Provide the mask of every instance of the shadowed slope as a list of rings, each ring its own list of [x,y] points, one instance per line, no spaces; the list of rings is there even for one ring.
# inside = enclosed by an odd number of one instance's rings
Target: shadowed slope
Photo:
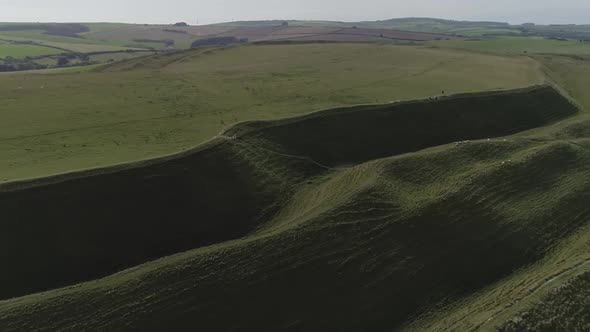
[[[145,166],[112,172],[100,171],[79,175],[65,176],[66,180],[54,179],[38,180],[42,184],[32,183],[15,184],[16,189],[0,192],[0,208],[3,212],[0,259],[11,273],[1,275],[0,298],[19,296],[107,275],[151,259],[202,246],[239,237],[255,229],[261,222],[270,217],[282,198],[288,196],[298,182],[322,169],[296,160],[285,164],[281,158],[263,151],[254,151],[246,145],[237,145],[217,141],[194,153]]]
[[[194,251],[160,260],[104,279],[75,287],[0,303],[0,324],[6,331],[37,327],[70,328],[121,330],[141,330],[184,329],[195,324],[206,330],[268,330],[394,330],[425,312],[436,310],[507,276],[523,266],[541,258],[548,249],[588,222],[590,213],[586,204],[590,190],[590,152],[566,143],[548,144],[511,141],[475,142],[468,146],[439,148],[432,151],[371,162],[318,179],[320,183],[297,194],[290,204],[300,205],[301,214],[284,215],[251,237]],[[505,157],[513,161],[509,164],[502,163]]]
[[[23,293],[96,277],[151,258],[249,235],[239,240],[221,243],[163,259],[99,280],[71,288],[0,302],[0,329],[9,331],[23,328],[137,330],[184,329],[197,323],[205,330],[354,330],[365,329],[388,330],[400,327],[425,312],[435,310],[501,279],[544,256],[548,249],[587,222],[590,185],[590,154],[583,146],[564,141],[546,142],[527,139],[495,139],[434,148],[422,152],[365,163],[343,170],[329,169],[306,157],[310,155],[334,164],[361,161],[388,153],[395,154],[447,143],[449,139],[485,138],[532,128],[522,123],[523,113],[539,126],[576,113],[573,106],[549,87],[502,94],[462,96],[443,100],[381,107],[362,107],[363,112],[331,111],[297,120],[239,126],[227,134],[240,136],[179,157],[112,173],[85,176],[51,184],[9,189],[0,195],[0,207],[10,220],[1,222],[7,231],[0,242],[3,253],[23,252],[22,256],[4,254],[4,267],[13,272],[2,280],[4,294]],[[303,155],[289,155],[272,149],[286,150],[302,133],[289,126],[319,118],[331,118],[332,127],[325,126],[323,132],[329,144],[308,145]],[[406,105],[425,107],[414,110],[429,130],[415,131],[413,137],[390,133],[407,133],[408,123],[394,115]],[[478,128],[456,133],[428,123],[441,120],[431,107],[438,105],[456,116],[457,128]],[[351,141],[342,134],[356,122],[366,150],[352,147],[330,154],[338,136],[345,146]],[[485,126],[474,111],[490,120]],[[501,105],[495,108],[488,105],[490,98]],[[277,134],[280,128],[290,131],[290,135]],[[511,101],[502,105],[502,95]]]
[[[353,164],[383,157],[421,150],[428,147],[464,140],[503,136],[545,125],[556,120],[576,113],[576,108],[551,87],[536,87],[513,92],[484,93],[475,98],[471,95],[461,95],[440,98],[436,103],[429,100],[395,104],[378,107],[359,107],[316,113],[303,118],[271,122],[252,122],[235,128],[229,133],[237,135],[246,141],[267,146],[289,154],[306,155],[319,162],[330,166]],[[248,132],[248,128],[257,128],[252,132]]]
[[[15,185],[16,190],[0,191],[0,205],[4,218],[0,246],[5,267],[16,273],[0,277],[0,298],[19,296],[98,277],[165,255],[243,236],[269,218],[302,180],[318,174],[326,168],[303,157],[293,158],[260,148],[244,141],[226,142],[219,140],[195,152],[160,162],[155,161],[144,167],[125,169],[117,172],[106,170],[84,174],[66,176],[69,180],[61,181],[59,177]],[[330,111],[296,120],[280,121],[252,131],[253,124],[239,125],[229,133],[247,131],[246,141],[255,136],[261,146],[292,144],[290,152],[331,164],[356,163],[382,156],[392,155],[446,143],[452,140],[479,138],[510,133],[540,125],[575,113],[576,109],[552,89],[544,87],[513,92],[454,97],[440,101],[416,102],[390,106]]]

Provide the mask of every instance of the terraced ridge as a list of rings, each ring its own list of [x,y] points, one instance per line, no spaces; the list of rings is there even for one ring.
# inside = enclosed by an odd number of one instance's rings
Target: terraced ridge
[[[546,86],[507,92],[493,92],[477,94],[477,98],[470,94],[438,97],[433,99],[407,102],[390,105],[345,108],[315,113],[308,116],[269,122],[249,122],[231,129],[227,135],[235,135],[248,142],[294,155],[305,155],[322,164],[334,166],[356,164],[374,159],[417,151],[430,147],[459,141],[503,136],[548,124],[566,116],[574,115],[577,111],[556,91]]]
[[[6,186],[0,196],[4,231],[0,237],[0,250],[6,273],[1,281],[3,297],[16,296],[96,278],[159,257],[193,248],[197,249],[155,261],[99,280],[63,289],[0,302],[0,330],[43,329],[155,330],[184,329],[197,325],[204,330],[380,330],[400,329],[428,312],[437,312],[545,257],[550,250],[587,224],[590,211],[586,206],[590,185],[590,155],[583,140],[550,140],[519,135],[505,138],[492,138],[546,125],[575,114],[577,109],[551,87],[537,87],[511,92],[457,96],[436,100],[338,110],[282,121],[241,124],[205,146],[182,155],[136,165]],[[355,127],[364,150],[347,137]],[[296,144],[314,135],[316,144]],[[476,141],[443,145],[469,139]]]

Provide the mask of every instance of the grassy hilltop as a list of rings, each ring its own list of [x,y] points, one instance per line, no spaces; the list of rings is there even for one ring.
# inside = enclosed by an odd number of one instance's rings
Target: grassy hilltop
[[[584,331],[587,326],[588,275],[590,267],[590,98],[585,90],[590,82],[590,59],[583,41],[540,38],[537,34],[556,31],[547,27],[516,27],[499,23],[417,19],[384,21],[347,29],[342,22],[287,22],[298,43],[268,43],[196,49],[133,58],[84,69],[0,73],[0,227],[0,260],[7,272],[0,276],[0,331],[69,330],[150,331],[200,329],[215,331],[392,331]],[[96,40],[113,47],[132,47],[125,42],[107,43],[110,38],[134,38],[139,33],[161,34],[164,27],[99,24],[44,26],[44,30],[7,28],[0,32],[15,38],[47,37],[55,43]],[[374,37],[369,30],[398,28],[419,33],[448,33],[449,40],[424,37],[419,46],[388,43],[310,43],[308,28],[331,38]],[[271,40],[285,38],[275,27],[280,21],[211,25],[205,35],[216,29]],[[486,29],[475,38],[454,37],[449,29]],[[514,32],[513,37],[498,36],[488,30]]]
[[[364,44],[304,44],[300,45],[253,45],[207,51],[195,50],[124,62],[87,73],[46,75],[16,73],[0,75],[0,96],[5,102],[0,112],[5,115],[0,123],[0,146],[4,152],[0,164],[0,182],[23,178],[36,177],[148,158],[180,151],[208,140],[230,125],[247,120],[263,120],[297,115],[331,107],[412,99],[440,95],[444,89],[447,94],[521,87],[542,82],[543,78],[534,61],[522,58],[481,55],[449,50]],[[474,72],[486,80],[474,79]]]

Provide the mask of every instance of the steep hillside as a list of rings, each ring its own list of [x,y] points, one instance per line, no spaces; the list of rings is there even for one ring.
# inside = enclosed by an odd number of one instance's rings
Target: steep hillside
[[[1,276],[0,298],[21,296],[107,275],[152,259],[203,246],[240,237],[254,230],[261,223],[270,217],[283,198],[289,196],[297,183],[321,170],[317,167],[300,162],[282,163],[280,158],[266,152],[218,140],[201,149],[165,160],[150,162],[146,165],[125,167],[56,177],[32,182],[16,183],[0,190],[0,209],[4,210],[2,226],[8,231],[2,233],[0,259],[12,273]]]
[[[388,105],[379,108],[367,107],[344,109],[326,112],[315,113],[303,119],[286,120],[269,123],[255,122],[230,130],[229,135],[238,135],[242,140],[260,145],[270,142],[273,146],[267,146],[289,154],[306,155],[321,163],[332,166],[354,164],[378,158],[416,151],[429,147],[464,140],[487,138],[502,136],[541,126],[568,115],[572,115],[576,112],[572,105],[556,91],[549,87],[523,90],[519,93],[509,92],[482,94],[476,99],[469,95],[460,95],[448,97],[435,97],[436,102],[429,100]],[[248,127],[257,128],[254,132],[248,133]]]
[[[586,141],[574,138],[548,139],[543,129],[521,135],[493,138],[540,126],[547,126],[576,113],[575,107],[551,88],[539,87],[503,93],[466,95],[433,100],[326,112],[284,121],[241,124],[199,150],[142,165],[3,187],[0,206],[10,221],[2,221],[1,252],[25,252],[21,260],[3,256],[4,268],[12,273],[0,283],[5,294],[59,286],[59,281],[97,277],[119,267],[192,246],[198,249],[157,260],[96,281],[11,300],[0,301],[0,328],[4,331],[44,329],[175,330],[198,326],[205,330],[285,330],[393,330],[428,322],[428,315],[452,310],[493,285],[516,279],[515,283],[528,284],[521,271],[542,262],[555,253],[569,253],[567,243],[590,221],[587,203],[590,190],[590,154]],[[355,122],[365,149],[355,149],[347,135]],[[462,318],[461,322],[473,328],[490,316]],[[308,135],[317,135],[315,144],[297,145]],[[452,117],[456,126],[447,127],[444,116]],[[299,123],[311,129],[305,132],[297,130]],[[60,255],[69,261],[58,267]],[[54,248],[69,248],[61,253]]]

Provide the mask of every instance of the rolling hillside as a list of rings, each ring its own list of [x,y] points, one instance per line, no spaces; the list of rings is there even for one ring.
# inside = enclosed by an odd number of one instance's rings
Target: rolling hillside
[[[6,331],[45,329],[142,330],[184,329],[197,323],[207,330],[316,330],[403,329],[440,330],[459,326],[475,328],[495,317],[486,311],[486,294],[503,289],[495,308],[501,308],[530,287],[590,257],[586,247],[589,211],[585,204],[590,183],[588,141],[565,134],[568,128],[584,119],[575,106],[549,86],[514,91],[455,96],[440,99],[327,111],[287,120],[241,123],[208,144],[177,156],[132,165],[2,186],[0,204],[9,221],[2,252],[21,252],[1,259],[12,273],[1,284],[4,299],[107,275],[119,269],[190,248],[198,249],[156,260],[101,279],[66,288],[0,302],[0,327]],[[364,149],[349,149],[351,136],[364,142]],[[308,133],[325,137],[306,144]],[[477,312],[449,322],[464,310]],[[315,129],[300,133],[297,128],[303,125]],[[555,264],[553,256],[568,255]]]
[[[269,120],[299,115],[327,108],[425,98],[440,95],[443,89],[448,94],[518,88],[543,83],[544,78],[537,62],[526,58],[497,56],[434,48],[350,43],[335,44],[251,45],[170,53],[119,62],[89,72],[44,74],[28,73],[2,74],[0,81],[0,98],[5,101],[0,111],[0,147],[4,158],[0,158],[0,182],[31,178],[152,158],[178,152],[204,142],[236,123],[253,120]]]
[[[590,96],[590,55],[586,41],[547,39],[536,34],[545,28],[554,33],[559,28],[415,18],[358,23],[293,21],[236,22],[209,26],[97,24],[0,24],[0,51],[19,56],[36,51],[35,61],[52,62],[74,51],[82,58],[113,64],[0,74],[0,264],[0,331],[167,331],[201,329],[207,331],[587,331],[590,258]],[[192,41],[231,37],[244,38],[258,43],[171,51],[189,47]],[[585,28],[572,26],[563,31],[576,34]]]
[[[558,44],[586,43],[590,38],[590,29],[584,25],[547,26],[531,24],[515,25],[499,22],[479,22],[457,21],[429,18],[399,18],[381,21],[365,22],[301,21],[294,20],[244,21],[192,26],[185,23],[162,25],[110,23],[0,23],[0,71],[16,71],[99,64],[134,57],[146,56],[153,53],[188,49],[192,47],[215,46],[244,43],[361,42],[407,44],[449,41],[447,46],[462,47],[463,40],[478,41],[467,46],[494,48],[496,38],[501,47],[506,47],[508,43],[514,49],[529,51],[549,50],[563,46]]]
[[[370,29],[387,29],[449,35],[469,37],[491,35],[519,35],[522,33],[517,26],[511,25],[507,23],[499,22],[463,21],[458,21],[433,18],[411,17],[407,18],[399,18],[377,21],[347,22],[321,21],[306,21],[292,20],[286,21],[291,26],[321,27],[344,28],[355,26]],[[269,21],[242,21],[217,24],[216,26],[235,27],[262,27],[277,26],[281,25],[284,21],[276,20]]]
[[[186,49],[200,45],[221,46],[230,43],[263,42],[306,42],[313,41],[336,42],[353,42],[410,43],[432,40],[456,40],[461,38],[454,36],[387,29],[357,28],[353,25],[345,27],[285,26],[281,23],[275,26],[238,26],[234,27],[221,25],[205,26],[190,26],[185,24],[165,25],[98,23],[87,24],[83,23],[26,23],[14,24],[0,23],[0,71],[13,71],[96,64],[115,61],[123,57],[144,56],[152,53]]]

